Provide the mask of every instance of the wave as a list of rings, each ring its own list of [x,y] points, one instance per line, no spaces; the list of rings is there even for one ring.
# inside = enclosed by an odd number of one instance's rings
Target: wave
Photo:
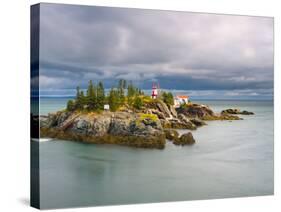
[[[52,138],[39,138],[41,139],[35,138],[31,138],[32,141],[39,142],[47,142],[53,140]]]

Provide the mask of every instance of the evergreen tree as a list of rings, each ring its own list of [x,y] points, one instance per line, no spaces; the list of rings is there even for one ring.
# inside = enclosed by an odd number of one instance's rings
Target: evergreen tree
[[[127,101],[129,105],[132,105],[133,104],[133,100],[135,95],[135,89],[131,81],[127,88]]]
[[[76,100],[78,100],[80,93],[80,87],[78,85],[76,88]]]
[[[110,93],[109,91],[108,102],[110,106],[110,110],[112,111],[116,111],[119,107],[119,91],[115,89],[111,88]]]
[[[103,108],[105,101],[105,94],[104,87],[102,82],[99,82],[97,88],[97,109],[103,109]]]
[[[75,108],[80,109],[82,108],[82,104],[80,96],[81,94],[80,88],[81,87],[77,86],[76,91]]]
[[[143,101],[141,97],[137,96],[134,100],[133,107],[137,109],[141,109],[143,105]]]
[[[92,80],[90,80],[89,83],[87,91],[87,96],[86,100],[87,98],[88,109],[91,110],[95,110],[97,107],[97,102],[96,87],[92,82]]]
[[[122,79],[120,79],[118,85],[118,92],[119,100],[119,104],[122,105],[125,103],[125,91],[127,83],[126,80]]]
[[[85,107],[87,102],[86,100],[87,100],[84,94],[84,93],[83,89],[82,91],[80,91],[79,99],[78,100],[80,104],[79,105],[79,109],[84,109],[84,105]]]
[[[171,92],[165,92],[163,91],[161,95],[162,99],[165,103],[169,105],[173,105],[174,104],[174,100],[173,95]]]
[[[75,109],[75,104],[73,100],[69,100],[67,103],[67,110],[70,111],[74,111]]]

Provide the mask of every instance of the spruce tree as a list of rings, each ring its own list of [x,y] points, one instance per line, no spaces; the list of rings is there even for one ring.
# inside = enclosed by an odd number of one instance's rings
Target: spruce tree
[[[97,100],[96,95],[97,97],[96,92],[96,87],[93,83],[91,79],[89,82],[89,83],[87,91],[87,102],[89,110],[93,110],[97,109]]]
[[[97,88],[97,109],[103,109],[103,108],[105,101],[105,94],[104,87],[102,82],[99,82]]]
[[[127,83],[126,80],[122,79],[120,79],[118,85],[118,90],[119,100],[119,104],[122,105],[125,103],[125,91]]]
[[[80,96],[81,92],[80,91],[80,87],[78,86],[77,85],[76,92],[75,106],[78,110],[79,109],[82,107],[82,104]]]
[[[112,111],[116,111],[118,109],[119,105],[119,100],[118,102],[119,98],[118,100],[119,96],[119,91],[112,88],[111,89],[109,93],[108,100],[108,102],[110,106],[110,110]]]
[[[75,109],[75,104],[73,100],[69,100],[67,103],[67,111],[74,111]]]
[[[174,104],[174,100],[173,95],[171,92],[165,92],[163,91],[161,95],[162,99],[165,103],[169,105],[173,105]]]
[[[86,102],[87,104],[86,99],[86,98],[84,94],[84,91],[82,91],[84,90],[80,91],[79,99],[80,105],[79,109],[84,109],[84,106],[86,106]]]
[[[134,100],[133,107],[137,109],[141,109],[143,106],[143,101],[141,97],[137,96]]]

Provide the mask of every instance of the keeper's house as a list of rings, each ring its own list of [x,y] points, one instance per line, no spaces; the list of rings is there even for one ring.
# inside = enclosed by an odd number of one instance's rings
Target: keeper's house
[[[189,96],[183,95],[177,95],[174,99],[174,107],[177,108],[181,106],[183,104],[187,104],[189,100]]]

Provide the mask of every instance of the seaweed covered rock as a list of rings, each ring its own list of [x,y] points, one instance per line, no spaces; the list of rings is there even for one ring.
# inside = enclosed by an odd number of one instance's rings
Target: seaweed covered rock
[[[181,146],[187,145],[191,145],[195,143],[195,141],[191,132],[187,132],[189,133],[186,133],[180,136],[181,137],[177,140],[175,140],[172,142],[176,145],[183,145]]]
[[[205,122],[202,120],[197,118],[193,118],[189,120],[196,126],[199,127],[206,125],[207,125],[206,122]]]
[[[191,122],[189,120],[185,122],[186,121],[182,121],[178,119],[171,119],[169,120],[171,128],[178,129],[186,129],[195,130],[196,128],[196,126]]]
[[[226,109],[221,112],[221,114],[234,114],[239,115],[237,114],[244,115],[254,115],[254,113],[249,111],[243,110],[244,111],[240,111],[240,109],[239,109],[233,108],[235,109]]]
[[[179,139],[179,134],[176,130],[172,129],[166,129],[164,130],[166,138],[167,139],[173,141],[178,141]]]
[[[192,118],[199,118],[201,119],[205,117],[214,116],[215,114],[208,106],[200,104],[187,104],[182,107],[176,109],[178,114],[183,114],[187,117]]]
[[[217,114],[206,105],[190,103],[188,104],[181,106],[183,107],[177,108],[178,117],[181,114],[185,115],[186,117],[195,122],[201,126],[205,124],[203,122],[199,123],[198,120],[210,121],[215,120],[240,120],[241,118],[237,116],[227,113],[223,113]]]
[[[196,124],[192,122],[193,121],[189,119],[183,114],[179,114],[178,117],[179,120],[182,120],[180,121],[184,123],[189,127],[186,129],[196,129],[197,124],[196,126]]]

